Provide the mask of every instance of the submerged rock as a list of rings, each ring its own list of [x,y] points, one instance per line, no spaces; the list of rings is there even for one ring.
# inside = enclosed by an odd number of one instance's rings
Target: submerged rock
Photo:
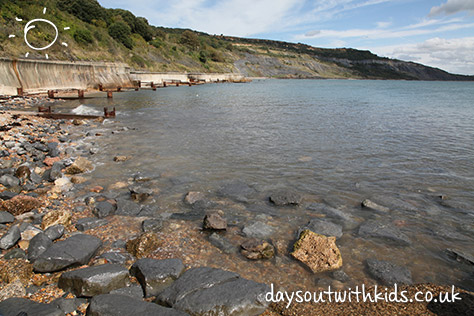
[[[340,251],[335,242],[337,238],[333,237],[328,237],[317,234],[309,230],[304,230],[301,234],[298,240],[294,245],[294,249],[291,255],[296,259],[304,263],[315,273],[338,269],[342,266],[342,257]]]
[[[370,208],[370,209],[384,213],[386,213],[390,212],[390,210],[389,208],[378,204],[368,199],[366,199],[362,201],[361,206],[364,208]]]
[[[124,199],[117,199],[117,208],[116,215],[131,216],[138,216],[141,210],[142,210],[142,206],[141,205],[130,200]]]
[[[248,202],[251,197],[256,193],[255,189],[254,189],[245,183],[239,180],[235,180],[227,183],[223,185],[219,190],[218,188],[217,194],[221,196],[230,198],[235,200],[239,202]]]
[[[378,238],[392,242],[404,246],[410,245],[411,243],[410,239],[403,233],[397,228],[390,224],[383,223],[376,221],[371,220],[365,222],[359,227],[358,234],[359,236],[364,237]]]
[[[82,234],[77,234],[65,240],[56,242],[37,258],[37,259],[34,263],[34,270],[38,272],[52,272],[59,271],[66,268],[80,265],[87,264],[96,252],[102,246],[102,241],[98,238],[93,236]]]
[[[201,201],[205,199],[205,197],[204,193],[200,192],[191,191],[187,193],[184,199],[184,202],[189,205],[194,205],[196,202]]]
[[[405,284],[409,285],[412,284],[412,280],[410,271],[407,268],[399,266],[391,262],[374,259],[367,259],[366,262],[369,272],[374,278],[379,280],[385,284],[385,285],[392,286],[395,284]]]
[[[262,239],[266,238],[270,236],[274,233],[274,231],[272,227],[262,222],[257,221],[249,225],[247,225],[243,228],[242,232],[248,237],[253,238],[258,238]]]
[[[59,279],[58,283],[58,287],[79,297],[90,297],[101,294],[105,294],[115,289],[125,287],[129,279],[129,274],[127,269],[119,265],[113,264],[104,264],[102,265],[89,267],[63,273]]]
[[[226,230],[227,228],[227,221],[224,217],[224,212],[220,210],[215,210],[217,211],[209,211],[204,218],[203,224],[203,228],[209,230]]]
[[[227,238],[217,233],[213,233],[209,236],[209,240],[211,244],[219,249],[223,252],[227,254],[237,253],[237,247],[230,242]]]
[[[162,244],[158,238],[157,234],[152,232],[147,232],[134,239],[128,241],[126,245],[127,251],[133,255],[138,258],[143,258],[147,256],[158,248]]]
[[[275,250],[273,246],[267,242],[263,240],[251,239],[244,242],[241,246],[241,251],[242,255],[248,259],[253,260],[265,259],[269,259],[273,258],[275,254]]]
[[[136,277],[142,287],[146,297],[155,296],[160,293],[179,277],[185,271],[185,267],[180,259],[168,259],[160,260],[145,258],[139,260],[134,263],[130,270],[130,274]]]
[[[298,236],[300,236],[301,232],[308,229],[317,234],[328,236],[333,236],[337,238],[341,238],[343,234],[342,230],[342,226],[333,223],[329,221],[324,219],[316,218],[312,219],[305,225],[298,230]]]
[[[117,209],[117,204],[111,202],[107,200],[108,201],[101,201],[96,203],[94,208],[92,211],[93,214],[99,218],[103,218],[112,215],[114,215]]]
[[[446,251],[450,257],[457,261],[472,265],[474,265],[474,256],[459,250],[453,249],[446,249]]]
[[[142,228],[143,232],[152,232],[156,233],[162,230],[163,228],[163,221],[159,219],[147,219],[142,222]]]
[[[278,206],[296,206],[300,204],[302,200],[302,196],[297,193],[292,191],[285,190],[281,190],[271,194],[269,197],[269,201],[275,205]]]
[[[83,157],[78,157],[74,162],[74,163],[66,168],[66,173],[69,174],[75,175],[76,174],[84,173],[93,169],[93,165],[90,161]]]

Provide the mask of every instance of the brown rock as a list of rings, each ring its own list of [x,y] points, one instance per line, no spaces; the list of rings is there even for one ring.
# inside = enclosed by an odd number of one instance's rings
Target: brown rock
[[[117,182],[115,183],[111,185],[110,185],[108,189],[111,190],[118,190],[128,187],[128,184],[125,182]]]
[[[22,195],[18,195],[9,200],[3,201],[0,205],[0,210],[8,212],[15,216],[31,211],[41,206],[41,202],[36,198],[29,196]]]
[[[69,174],[78,174],[93,170],[93,166],[90,161],[83,157],[78,157],[73,164],[66,168],[66,173]]]
[[[44,230],[48,228],[49,227],[60,224],[64,226],[68,226],[71,222],[72,214],[70,211],[64,210],[54,210],[56,211],[51,211],[46,214],[43,218],[42,223],[42,229]]]
[[[226,230],[227,228],[227,222],[225,218],[224,219],[224,214],[222,210],[215,210],[217,211],[212,211],[206,214],[203,223],[203,227],[204,229],[213,230]]]
[[[77,126],[85,124],[85,121],[77,119],[75,119],[72,121],[73,125],[75,125]]]
[[[0,302],[12,297],[21,297],[26,295],[26,292],[25,288],[19,279],[17,279],[11,283],[0,286]]]
[[[90,192],[99,193],[103,191],[104,189],[104,188],[100,186],[96,186],[92,188],[91,187]]]
[[[29,241],[25,240],[20,240],[18,243],[18,245],[21,249],[26,251],[28,249],[29,245]]]
[[[242,255],[251,260],[268,259],[272,258],[275,254],[275,250],[273,246],[267,242],[262,240],[254,239],[249,239],[241,245],[241,251]]]
[[[125,156],[116,156],[112,159],[116,162],[122,162],[130,159],[129,157]]]
[[[30,177],[31,172],[29,168],[30,167],[25,166],[21,166],[16,169],[15,176],[20,179],[26,179]]]
[[[335,242],[337,237],[328,237],[317,234],[309,230],[304,230],[300,235],[299,240],[294,245],[294,250],[291,254],[294,258],[304,263],[315,273],[337,269],[342,266],[342,257],[338,248]]]
[[[70,179],[73,184],[80,184],[86,182],[87,180],[86,178],[79,176],[72,176]]]
[[[50,167],[54,165],[53,164],[56,162],[59,162],[61,159],[58,157],[46,157],[43,162],[46,165]]]
[[[127,251],[133,255],[138,258],[142,258],[146,257],[155,250],[161,245],[161,243],[156,233],[151,232],[147,232],[134,239],[128,241],[126,245]]]
[[[12,259],[8,260],[0,260],[0,281],[6,283],[11,283],[15,281],[15,280],[19,280],[24,286],[28,286],[30,284],[31,278],[33,274],[33,269],[32,265],[25,259]]]
[[[198,201],[203,200],[205,197],[204,193],[195,191],[192,191],[187,193],[184,199],[184,202],[187,204],[192,205]]]

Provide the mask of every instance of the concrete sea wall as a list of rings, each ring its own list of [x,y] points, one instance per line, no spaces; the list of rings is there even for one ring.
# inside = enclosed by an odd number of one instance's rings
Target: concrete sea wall
[[[239,74],[199,74],[177,73],[152,73],[131,71],[128,65],[120,63],[82,62],[73,62],[42,60],[32,60],[24,59],[16,60],[5,58],[0,58],[0,95],[16,95],[22,92],[27,94],[42,93],[51,90],[86,90],[104,88],[102,89],[132,88],[136,87],[136,81],[161,85],[165,82],[187,83],[192,82],[208,82],[241,81],[245,78]]]

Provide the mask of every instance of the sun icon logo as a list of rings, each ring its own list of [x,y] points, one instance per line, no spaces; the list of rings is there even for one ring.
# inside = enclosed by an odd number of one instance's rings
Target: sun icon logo
[[[40,18],[39,18],[28,21],[24,28],[24,40],[27,46],[33,50],[38,51],[43,51],[49,48],[55,44],[59,36],[59,32],[57,26],[52,22],[46,19]],[[36,23],[45,23],[51,26],[54,30],[54,39],[44,46],[40,47],[33,46],[28,39],[28,32],[36,28]],[[23,19],[16,17],[16,22],[22,22]],[[43,10],[43,15],[46,14],[47,9],[46,6]],[[67,48],[68,44],[64,42],[60,43]],[[26,59],[29,56],[30,52],[27,52],[25,55]],[[65,27],[64,30],[68,31],[71,27]],[[13,38],[17,37],[13,34],[8,37]],[[45,54],[46,59],[50,59],[49,58],[48,54]]]

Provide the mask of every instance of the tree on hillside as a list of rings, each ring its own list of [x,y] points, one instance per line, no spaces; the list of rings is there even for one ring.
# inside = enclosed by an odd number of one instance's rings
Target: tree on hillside
[[[83,21],[90,23],[94,20],[102,20],[107,21],[109,20],[109,16],[106,9],[101,6],[96,0],[58,0],[58,9],[62,10],[72,14],[77,17]]]
[[[181,34],[180,43],[185,45],[189,47],[189,48],[193,50],[197,50],[199,48],[200,44],[198,36],[193,32],[189,30],[186,30]]]
[[[111,24],[108,29],[109,35],[113,38],[121,43],[126,47],[130,49],[134,48],[133,47],[133,42],[130,36],[131,36],[131,31],[130,27],[124,22],[118,21]]]

